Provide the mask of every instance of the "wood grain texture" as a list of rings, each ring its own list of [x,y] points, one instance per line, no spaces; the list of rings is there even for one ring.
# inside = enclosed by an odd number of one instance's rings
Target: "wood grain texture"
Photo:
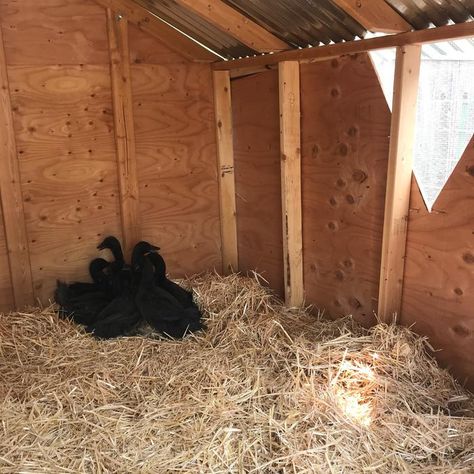
[[[0,202],[0,312],[5,311],[5,312],[10,310],[14,307],[14,303],[9,264],[4,229],[2,208]]]
[[[238,253],[236,211],[235,184],[233,137],[230,73],[215,71],[213,75],[213,81],[215,116],[215,123],[218,159],[218,173],[222,252],[223,270],[226,274],[238,271]]]
[[[356,20],[365,28],[370,31],[375,32],[396,33],[408,31],[412,29],[411,25],[404,20],[400,15],[383,0],[334,0],[334,2]]]
[[[212,62],[219,58],[213,53],[161,20],[137,3],[127,0],[94,0],[100,5],[106,8],[109,8],[119,13],[131,23],[133,23],[143,31],[165,44],[169,48],[183,55],[190,61],[195,61]]]
[[[384,321],[388,322],[400,314],[404,272],[408,214],[413,166],[413,151],[415,131],[416,111],[421,53],[421,45],[411,45],[404,47],[397,48],[396,56],[392,116],[390,138],[387,185],[385,201],[384,222],[378,305],[378,315]]]
[[[108,52],[105,11],[92,0],[22,0],[18,1],[0,0],[0,23],[4,31],[7,61],[8,65],[105,64],[109,61]]]
[[[140,64],[160,64],[162,65],[184,63],[186,64],[190,61],[181,54],[171,49],[154,37],[144,32],[134,24],[129,22],[128,26],[130,58],[131,63]]]
[[[364,54],[321,63],[301,65],[302,127],[302,171],[304,276],[306,301],[334,317],[351,314],[364,325],[369,326],[375,322],[373,312],[377,306],[385,190],[388,155],[388,139],[390,127],[390,113],[376,75],[368,56]]]
[[[235,9],[220,0],[175,0],[177,4],[183,6],[214,26],[227,33],[249,47],[259,52],[269,52],[285,50],[290,48],[290,46],[259,25],[248,18]]]
[[[23,306],[33,304],[33,294],[31,270],[21,191],[21,181],[18,163],[12,112],[8,75],[2,36],[0,27],[0,158],[0,199],[4,217],[3,221],[8,255],[10,275],[16,308],[20,310]]]
[[[250,68],[255,71],[258,67],[264,68],[282,61],[296,61],[307,62],[324,61],[334,58],[389,48],[414,44],[425,44],[474,37],[474,22],[468,22],[402,33],[394,35],[386,35],[362,40],[342,42],[320,47],[297,49],[272,54],[262,55],[240,59],[215,62],[212,66],[214,70],[228,70]]]
[[[461,382],[467,381],[469,387],[474,390],[474,203],[474,136],[464,154],[434,205],[432,213],[427,211],[415,179],[413,179],[410,207],[401,323],[411,327],[418,333],[428,336],[431,344],[439,351],[435,355],[444,366],[449,367]]]
[[[118,179],[119,183],[122,231],[123,240],[122,245],[126,258],[131,258],[133,246],[141,240],[141,228],[139,220],[139,204],[138,183],[135,148],[135,140],[130,63],[128,40],[128,24],[126,19],[107,9],[107,24],[109,40],[110,60],[110,68],[112,91],[113,112],[114,116]]]
[[[280,148],[281,170],[282,213],[284,274],[285,290],[285,300],[288,306],[301,306],[304,301],[303,275],[302,234],[301,168],[301,115],[300,92],[300,67],[298,62],[281,62],[279,66],[279,97],[280,119]]]
[[[168,265],[168,271],[174,277],[222,267],[217,174],[217,164],[213,102],[212,77],[209,64],[178,63],[164,65],[141,64],[132,66],[132,77],[138,174],[143,238],[159,245]]]
[[[22,183],[23,197],[34,285],[35,295],[45,301],[51,297],[56,279],[83,279],[88,277],[87,267],[90,259],[97,255],[96,245],[104,235],[113,234],[120,236],[120,224],[109,66],[103,66],[10,67],[9,71],[13,114]]]
[[[277,71],[269,71],[255,76],[251,76],[232,81],[232,102],[234,129],[234,145],[239,263],[239,270],[245,272],[256,270],[267,280],[269,284],[280,296],[284,296],[283,267],[283,258],[280,159],[279,116],[279,87]]]

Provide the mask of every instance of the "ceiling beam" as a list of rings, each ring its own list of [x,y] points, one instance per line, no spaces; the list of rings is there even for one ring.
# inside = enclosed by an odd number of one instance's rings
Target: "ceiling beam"
[[[413,27],[407,22],[393,9],[383,0],[333,0],[339,7],[356,20],[366,29],[373,32],[396,33],[410,31]]]
[[[141,30],[153,36],[173,50],[190,60],[196,61],[211,62],[216,61],[219,57],[160,19],[141,6],[132,1],[126,0],[94,0],[100,5],[105,8],[109,8],[126,19],[129,22],[135,25]]]
[[[222,31],[230,35],[252,49],[259,52],[268,52],[283,51],[291,48],[289,45],[277,37],[233,8],[229,6],[220,0],[173,0],[178,4],[192,12]]]
[[[474,21],[434,28],[378,37],[364,40],[359,40],[334,44],[325,46],[300,49],[236,60],[215,62],[212,66],[214,70],[231,70],[238,69],[242,74],[243,68],[252,68],[255,73],[258,67],[265,69],[269,66],[284,61],[296,60],[302,62],[310,62],[321,61],[341,56],[413,44],[422,44],[474,37]]]

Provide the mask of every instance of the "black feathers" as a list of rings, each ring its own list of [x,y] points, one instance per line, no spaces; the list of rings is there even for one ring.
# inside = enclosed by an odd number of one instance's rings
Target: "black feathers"
[[[180,338],[191,332],[202,329],[201,314],[193,299],[193,294],[166,278],[166,265],[162,256],[157,253],[160,248],[143,241],[138,243],[133,249],[131,266],[126,264],[120,243],[117,238],[109,236],[97,248],[101,250],[110,249],[114,258],[112,263],[100,258],[92,260],[89,269],[93,283],[76,282],[68,285],[59,281],[55,294],[56,301],[60,307],[60,316],[72,318],[78,324],[87,325],[86,330],[99,338],[111,338],[129,334],[144,320],[157,331],[166,336],[174,338]]]

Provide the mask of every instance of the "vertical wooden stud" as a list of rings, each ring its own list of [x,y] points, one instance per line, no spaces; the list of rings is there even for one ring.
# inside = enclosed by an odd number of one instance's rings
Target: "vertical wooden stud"
[[[4,224],[13,292],[16,307],[20,308],[25,305],[33,304],[33,287],[26,228],[20,181],[20,174],[15,139],[5,53],[2,33],[0,28],[0,196],[2,205]]]
[[[379,316],[385,321],[390,321],[394,314],[399,315],[401,307],[407,233],[407,228],[412,172],[412,162],[416,109],[420,65],[421,45],[410,45],[402,47],[397,47],[390,142],[385,207],[378,309]]]
[[[301,119],[300,104],[300,70],[298,61],[285,61],[279,63],[280,142],[281,158],[281,176],[284,266],[285,299],[288,306],[301,306],[304,300],[303,275],[302,236],[301,164],[301,142],[300,123]]]
[[[219,194],[220,202],[220,212],[223,270],[227,274],[233,271],[238,271],[238,256],[236,210],[234,166],[233,139],[231,95],[230,75],[228,71],[213,71],[215,116],[217,141]]]
[[[125,252],[129,255],[131,248],[141,239],[141,230],[139,220],[139,195],[135,149],[135,140],[133,114],[133,107],[131,83],[130,60],[128,40],[128,24],[126,19],[111,9],[107,9],[107,24],[109,44],[111,76],[116,148],[120,194],[120,200],[122,223],[122,232]]]

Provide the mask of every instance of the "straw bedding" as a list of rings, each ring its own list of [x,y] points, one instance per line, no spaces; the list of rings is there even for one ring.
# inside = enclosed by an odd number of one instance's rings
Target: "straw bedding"
[[[426,354],[426,342],[405,329],[381,324],[366,332],[348,317],[334,322],[310,315],[307,311],[286,309],[253,278],[207,275],[190,280],[208,325],[207,331],[180,342],[140,336],[97,342],[72,323],[58,319],[53,308],[0,316],[0,420],[0,473],[129,472],[229,473],[234,472],[317,473],[474,472],[474,400]]]

